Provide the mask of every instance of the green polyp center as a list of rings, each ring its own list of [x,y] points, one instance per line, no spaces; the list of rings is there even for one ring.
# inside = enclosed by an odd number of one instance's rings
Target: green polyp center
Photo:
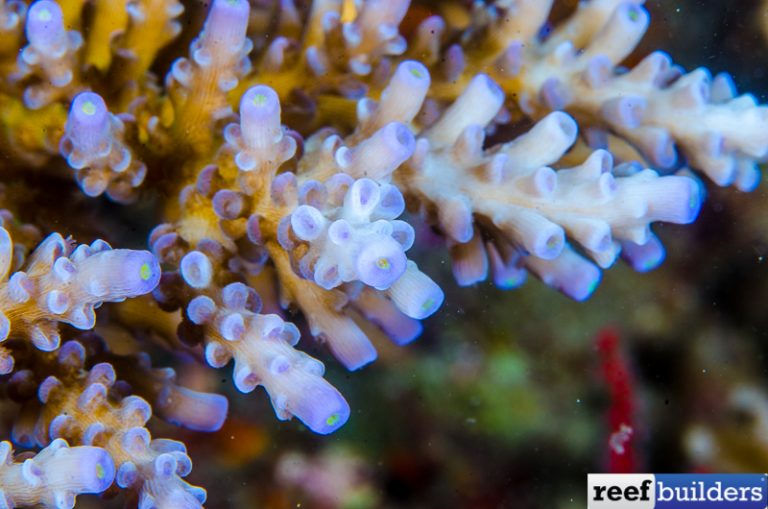
[[[510,276],[504,280],[504,285],[507,286],[511,286],[515,285],[518,281],[518,278],[514,277],[515,276]]]
[[[421,79],[425,76],[424,75],[421,71],[421,70],[416,67],[412,67],[410,70],[411,75],[419,79]]]
[[[639,20],[639,11],[636,9],[631,8],[629,11],[628,16],[630,20],[634,22]]]
[[[267,97],[263,94],[255,94],[253,98],[253,104],[256,106],[262,106],[266,103]]]
[[[91,101],[86,101],[82,104],[81,109],[81,111],[85,114],[91,116],[93,116],[96,112],[96,105]]]
[[[44,8],[38,12],[38,19],[41,21],[46,22],[51,20],[52,16],[52,15],[49,9]]]
[[[426,300],[425,300],[421,307],[423,311],[426,311],[432,308],[434,304],[434,299],[430,298]]]
[[[591,282],[589,286],[587,295],[591,295],[595,290],[597,287],[599,283],[599,279],[597,279],[592,282]]]
[[[339,414],[334,413],[327,418],[325,422],[327,426],[332,426],[336,424],[339,420],[340,418]]]
[[[559,238],[555,236],[551,236],[547,241],[546,244],[546,248],[549,249],[553,249],[558,246],[559,242]]]
[[[389,270],[391,267],[390,261],[385,258],[379,258],[376,263],[377,267],[380,269],[385,270]]]
[[[140,268],[140,276],[142,280],[146,281],[150,278],[151,274],[151,270],[148,264],[144,263]]]
[[[96,475],[98,479],[103,479],[106,473],[104,468],[101,464],[97,464],[96,467]]]

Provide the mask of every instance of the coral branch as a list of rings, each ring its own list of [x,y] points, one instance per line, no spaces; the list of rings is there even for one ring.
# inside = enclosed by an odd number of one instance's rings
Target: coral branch
[[[175,136],[180,144],[196,152],[209,147],[212,143],[209,131],[217,120],[227,117],[231,112],[226,100],[226,94],[237,86],[239,79],[250,71],[250,61],[247,57],[253,45],[246,35],[249,13],[249,2],[245,0],[213,0],[203,31],[190,47],[190,60],[181,58],[174,62],[166,81],[170,91],[175,110],[173,123]]]
[[[697,216],[701,200],[697,183],[690,178],[677,176],[659,176],[655,171],[628,166],[614,168],[611,154],[598,149],[580,166],[556,170],[548,166],[559,160],[576,139],[577,123],[564,113],[556,112],[544,117],[527,133],[510,142],[485,149],[483,127],[495,117],[503,100],[500,90],[486,77],[480,76],[471,82],[467,89],[419,139],[414,157],[406,165],[408,171],[395,173],[396,183],[423,204],[429,204],[432,216],[452,241],[466,247],[452,249],[458,281],[469,284],[485,278],[489,261],[483,243],[473,238],[479,234],[475,223],[495,240],[518,250],[522,256],[512,263],[525,266],[548,284],[579,300],[587,299],[599,281],[599,272],[566,247],[566,236],[574,240],[600,267],[607,268],[614,263],[624,242],[642,246],[654,241],[649,228],[650,223],[660,221],[687,224]],[[501,262],[497,248],[491,268],[504,272],[508,263]],[[499,274],[496,279],[507,279]]]
[[[76,495],[87,493],[101,493],[111,485],[115,476],[115,466],[109,454],[101,448],[91,446],[69,447],[65,440],[56,439],[33,457],[18,462],[14,462],[12,445],[8,441],[0,442],[0,503],[9,508],[39,506],[58,509],[69,509],[74,507]]]
[[[27,414],[39,414],[34,422],[17,421],[14,431],[15,439],[22,443],[44,446],[61,438],[93,447],[114,461],[115,482],[119,487],[130,490],[138,499],[139,507],[200,507],[205,500],[205,490],[190,485],[181,479],[191,471],[191,462],[182,443],[163,439],[151,439],[150,433],[144,426],[153,413],[150,406],[142,397],[118,395],[121,383],[112,365],[108,363],[99,363],[87,370],[82,369],[87,354],[81,343],[71,341],[62,346],[57,355],[58,375],[47,376],[40,384],[37,394],[39,401],[31,400],[26,403]]]
[[[204,326],[206,341],[206,359],[213,367],[221,367],[234,357],[234,383],[241,392],[251,392],[257,385],[262,385],[269,394],[277,416],[281,419],[296,417],[317,433],[325,434],[333,432],[345,423],[350,415],[349,406],[337,390],[322,378],[324,367],[322,363],[299,351],[292,348],[299,340],[299,331],[293,324],[287,323],[275,315],[261,315],[253,305],[253,291],[241,283],[232,283],[222,289],[217,303],[209,297],[199,296],[192,300],[187,307],[187,314],[193,323]]]
[[[175,38],[181,31],[181,26],[177,19],[184,11],[183,5],[175,0],[135,0],[128,3],[125,9],[128,16],[127,25],[124,32],[117,35],[114,41],[117,54],[123,64],[119,66],[119,72],[115,72],[115,79],[123,82],[138,81],[144,78],[158,52]]]
[[[132,201],[136,195],[136,189],[144,180],[147,170],[144,164],[136,160],[124,142],[124,124],[122,119],[110,113],[101,97],[93,92],[84,92],[74,98],[60,145],[61,155],[67,159],[67,163],[75,170],[77,179],[87,196],[97,196],[106,191],[107,195],[115,201],[126,203]]]
[[[159,283],[160,269],[156,259],[147,251],[114,250],[104,241],[98,240],[89,245],[74,246],[71,241],[66,241],[58,234],[52,234],[37,247],[22,270],[10,274],[13,257],[13,242],[7,230],[0,228],[0,274],[4,282],[0,284],[0,341],[12,337],[29,339],[39,349],[49,351],[57,349],[60,343],[58,322],[66,323],[80,329],[91,329],[95,324],[94,309],[104,302],[113,302],[150,292]]]
[[[77,52],[82,45],[82,38],[79,32],[66,30],[61,9],[55,1],[47,0],[39,0],[32,5],[27,13],[25,29],[29,43],[20,53],[18,63],[18,72],[14,79],[19,80],[23,79],[34,81],[24,90],[24,104],[31,109],[38,109],[54,101],[67,96],[75,90],[77,69],[76,64]]]
[[[85,64],[93,66],[103,72],[110,67],[112,57],[112,42],[117,36],[125,31],[128,23],[129,15],[127,7],[129,0],[94,0],[93,22],[88,33],[83,59]]]

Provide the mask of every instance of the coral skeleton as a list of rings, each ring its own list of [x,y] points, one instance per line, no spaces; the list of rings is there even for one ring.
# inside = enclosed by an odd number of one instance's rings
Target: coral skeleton
[[[200,433],[219,430],[229,407],[224,396],[182,386],[172,368],[153,368],[148,355],[156,348],[232,371],[235,389],[245,394],[263,386],[280,421],[295,418],[316,434],[334,433],[352,417],[349,403],[325,376],[325,364],[304,351],[314,339],[350,371],[374,362],[381,337],[401,346],[415,340],[446,298],[423,254],[445,247],[457,285],[466,287],[490,279],[503,290],[522,286],[529,274],[576,301],[591,297],[603,272],[622,259],[640,273],[657,267],[666,255],[654,223],[689,224],[697,218],[705,193],[703,180],[749,192],[759,184],[759,164],[768,154],[768,109],[750,95],[739,95],[728,75],[680,69],[665,53],[652,53],[631,67],[623,66],[650,24],[641,0],[584,0],[546,31],[554,1],[448,2],[466,21],[402,0],[316,0],[301,3],[216,0],[206,3],[171,0],[0,0],[0,149],[6,166],[74,180],[92,206],[110,200],[152,223],[146,250],[114,249],[102,239],[78,245],[62,227],[88,231],[88,225],[23,225],[22,200],[8,192],[0,216],[0,372],[10,398],[21,406],[10,438],[17,445],[38,451],[25,460],[5,441],[0,446],[0,506],[72,508],[76,495],[121,489],[137,507],[202,507],[207,492],[183,480],[193,466],[183,443],[151,436],[146,426],[153,416]],[[150,345],[145,353],[123,354],[118,332]]]

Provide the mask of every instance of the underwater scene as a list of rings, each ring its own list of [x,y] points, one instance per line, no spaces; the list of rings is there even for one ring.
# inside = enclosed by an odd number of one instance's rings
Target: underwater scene
[[[377,508],[561,509],[587,507],[588,473],[759,473],[768,470],[768,205],[762,175],[768,147],[768,0],[0,0],[0,508],[158,508],[372,509]]]

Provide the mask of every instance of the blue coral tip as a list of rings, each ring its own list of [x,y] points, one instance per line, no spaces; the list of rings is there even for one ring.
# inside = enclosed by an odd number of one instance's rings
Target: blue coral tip
[[[57,2],[48,0],[39,0],[30,6],[26,19],[26,24],[25,28],[27,37],[34,46],[42,50],[49,50],[53,51],[60,50],[55,46],[64,32],[63,17],[61,9]]]
[[[245,0],[214,0],[213,4],[211,8],[212,9],[223,11],[229,11],[241,15],[245,12],[246,16],[249,10],[249,2]]]
[[[108,115],[108,111],[105,103],[101,96],[92,92],[82,92],[75,97],[70,108],[70,122],[76,122],[79,127],[90,127],[99,128],[103,127]]]
[[[238,34],[245,35],[250,9],[250,3],[246,0],[214,0],[211,5],[208,17],[208,22],[216,26],[219,30],[224,31],[229,30],[233,32],[229,35],[233,40],[238,38]]]
[[[346,423],[350,415],[350,407],[341,394],[335,389],[329,385],[317,385],[303,392],[295,408],[291,409],[295,416],[314,432],[323,435],[333,433]]]
[[[102,252],[96,255],[100,255],[111,258],[110,263],[106,263],[104,268],[105,276],[109,275],[112,279],[111,283],[115,291],[121,293],[123,297],[142,295],[150,292],[158,285],[161,274],[160,266],[156,257],[148,251],[128,250],[114,250]]]
[[[413,60],[408,60],[401,63],[396,70],[396,77],[406,82],[417,86],[425,82],[429,84],[430,76],[428,69],[420,62]]]
[[[668,210],[663,211],[662,219],[679,224],[690,224],[696,219],[699,213],[703,202],[703,198],[705,190],[702,183],[695,178],[685,177],[672,177],[681,179],[679,187],[672,185],[668,186],[671,202],[668,206]],[[673,200],[677,201],[676,205]]]
[[[658,267],[664,260],[666,255],[666,251],[658,238],[653,234],[645,244],[640,245],[632,242],[623,242],[621,254],[622,258],[629,263],[634,270],[641,273],[650,271]]]
[[[565,276],[559,283],[559,289],[567,296],[579,302],[584,301],[590,298],[599,285],[602,274],[598,267],[590,263],[585,263],[584,265],[575,269],[572,274]]]
[[[277,93],[271,88],[265,85],[257,85],[247,90],[242,97],[240,104],[240,113],[243,123],[250,121],[269,120],[279,119],[280,109],[280,102]]]
[[[161,271],[159,263],[156,257],[148,251],[137,251],[131,259],[132,262],[126,269],[136,275],[141,282],[140,285],[142,289],[141,293],[147,293],[153,290],[159,282]]]
[[[390,237],[384,237],[379,240],[370,243],[361,250],[357,260],[356,266],[361,282],[380,290],[388,289],[405,271],[407,259],[400,244]]]
[[[159,410],[159,415],[171,423],[196,431],[211,432],[218,431],[224,424],[228,411],[228,401],[226,397],[218,394],[204,393],[190,390],[179,386],[167,400],[166,404]]]
[[[80,453],[78,465],[81,471],[88,474],[87,492],[94,493],[100,493],[107,489],[112,483],[115,477],[116,471],[115,465],[111,456],[103,449],[96,447],[80,447],[75,449]]]
[[[688,202],[688,209],[689,215],[685,224],[692,223],[698,216],[705,198],[706,189],[701,181],[697,179],[692,179],[690,196]]]
[[[643,25],[647,24],[649,20],[649,16],[647,11],[643,8],[637,5],[630,4],[626,4],[622,6],[623,8],[623,13],[626,17],[629,22],[634,24],[635,23]]]

